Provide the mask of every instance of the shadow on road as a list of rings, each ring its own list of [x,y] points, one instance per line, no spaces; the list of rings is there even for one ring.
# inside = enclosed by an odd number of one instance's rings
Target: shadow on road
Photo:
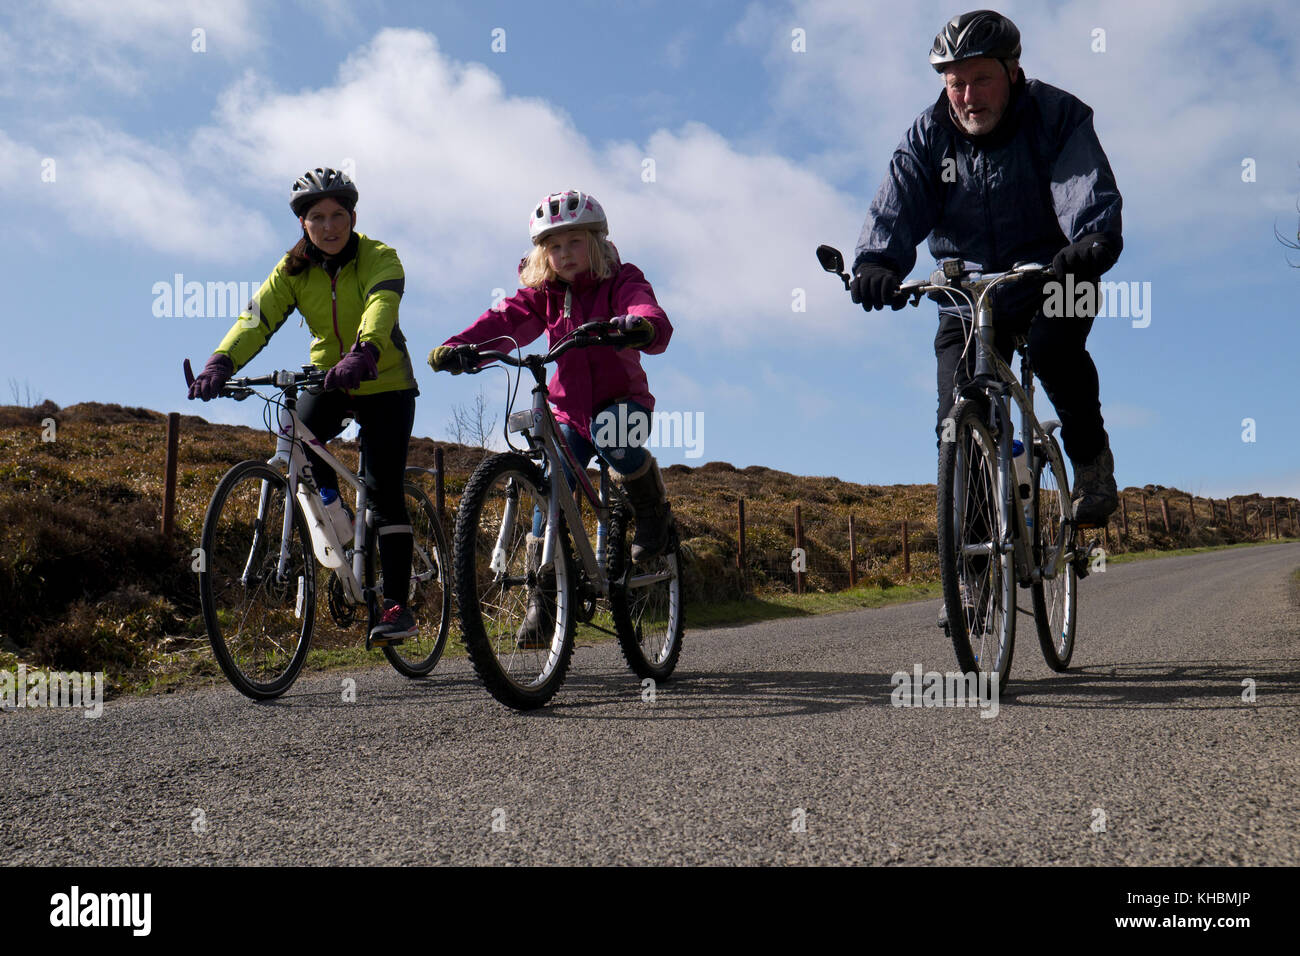
[[[1008,706],[1065,708],[1124,708],[1219,709],[1300,707],[1300,671],[1295,660],[1265,659],[1230,664],[1206,661],[1171,661],[1141,662],[1074,668],[1062,675],[1018,681],[1013,674],[1001,701]],[[1248,702],[1242,697],[1252,685],[1255,699]]]

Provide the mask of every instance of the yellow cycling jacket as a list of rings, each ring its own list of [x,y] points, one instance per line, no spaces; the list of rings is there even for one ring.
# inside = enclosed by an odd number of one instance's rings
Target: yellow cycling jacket
[[[287,255],[276,267],[215,350],[229,357],[237,370],[252,360],[295,309],[300,311],[313,334],[309,358],[316,367],[328,370],[359,341],[375,345],[379,352],[377,379],[366,381],[348,394],[364,395],[417,387],[405,340],[398,323],[398,305],[404,289],[404,270],[394,249],[357,232],[357,254],[332,277],[316,263],[294,277],[284,271]]]

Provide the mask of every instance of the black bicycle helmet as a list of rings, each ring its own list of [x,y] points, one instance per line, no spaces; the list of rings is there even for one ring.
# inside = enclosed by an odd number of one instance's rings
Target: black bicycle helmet
[[[928,59],[936,71],[942,73],[946,66],[959,61],[979,57],[989,57],[1001,60],[1018,60],[1021,54],[1020,33],[1012,21],[997,12],[989,10],[978,10],[963,14],[950,20],[936,37]]]
[[[292,185],[290,196],[290,206],[296,216],[303,216],[311,205],[322,199],[333,198],[350,211],[354,208],[358,198],[358,190],[346,174],[330,168],[319,168],[303,173]]]

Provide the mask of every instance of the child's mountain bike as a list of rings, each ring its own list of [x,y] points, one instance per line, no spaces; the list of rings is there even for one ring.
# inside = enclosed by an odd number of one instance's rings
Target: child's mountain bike
[[[647,564],[634,566],[629,558],[636,518],[622,490],[611,479],[602,459],[597,490],[559,432],[548,402],[545,367],[571,348],[621,345],[625,337],[608,322],[591,322],[568,334],[545,354],[516,357],[506,352],[461,345],[458,350],[476,368],[478,361],[493,360],[533,373],[532,407],[506,415],[508,432],[524,434],[528,449],[489,456],[475,470],[462,493],[453,541],[458,603],[466,645],[475,668],[488,690],[502,703],[520,710],[541,707],[557,692],[567,673],[578,622],[591,626],[599,600],[608,599],[616,637],[629,667],[640,677],[663,681],[671,675],[680,655],[684,631],[681,548],[674,525],[663,553]],[[579,503],[563,475],[562,460],[567,463],[596,520],[595,547],[591,544]],[[523,624],[538,588],[548,607],[542,635],[528,634]],[[528,560],[527,538],[534,529],[535,508],[545,515],[539,559]]]

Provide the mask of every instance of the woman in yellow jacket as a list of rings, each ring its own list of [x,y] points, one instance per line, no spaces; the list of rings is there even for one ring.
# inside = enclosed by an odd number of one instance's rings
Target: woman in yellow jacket
[[[397,643],[418,633],[416,623],[406,604],[412,554],[412,533],[403,492],[403,478],[418,391],[404,337],[398,325],[398,305],[404,290],[404,272],[394,249],[354,231],[358,191],[346,173],[320,167],[303,174],[291,187],[290,204],[303,230],[303,237],[283,258],[219,345],[189,390],[189,399],[216,397],[235,371],[249,362],[297,308],[312,331],[311,362],[327,370],[323,391],[306,390],[296,406],[301,419],[319,440],[326,441],[340,434],[344,417],[356,417],[366,461],[365,479],[375,517],[384,583],[384,611],[370,638],[373,645]],[[308,449],[314,476],[327,506],[338,497],[337,475]]]

